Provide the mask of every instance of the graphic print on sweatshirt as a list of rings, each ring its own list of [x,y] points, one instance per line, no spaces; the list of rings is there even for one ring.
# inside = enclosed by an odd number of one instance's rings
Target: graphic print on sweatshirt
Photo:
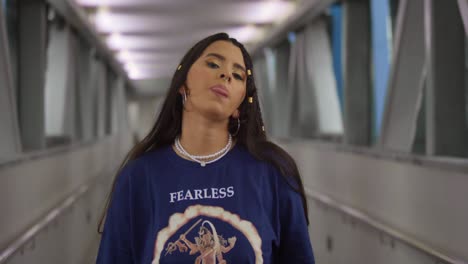
[[[261,249],[262,241],[256,228],[251,222],[242,219],[237,215],[217,206],[207,206],[198,204],[187,207],[184,213],[175,213],[169,217],[169,221],[168,226],[160,230],[157,235],[155,246],[154,258],[151,264],[156,264],[163,260],[169,261],[179,259],[189,260],[196,264],[230,264],[229,257],[232,253],[234,255],[245,254],[249,251],[255,259],[255,263],[263,263],[262,251]]]

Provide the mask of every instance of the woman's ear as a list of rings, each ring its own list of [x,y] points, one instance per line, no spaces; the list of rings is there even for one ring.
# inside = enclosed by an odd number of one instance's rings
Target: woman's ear
[[[185,95],[184,94],[186,91],[185,86],[183,85],[178,89],[180,90],[178,90],[181,95]]]

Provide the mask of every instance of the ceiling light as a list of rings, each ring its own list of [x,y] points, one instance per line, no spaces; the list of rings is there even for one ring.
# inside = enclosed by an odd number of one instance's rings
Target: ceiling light
[[[148,2],[151,3],[151,0],[140,0],[138,1],[132,0],[87,0],[75,0],[79,5],[86,6],[94,7],[95,6],[99,6],[105,4],[105,5],[120,6],[127,6],[133,4],[133,2],[142,2],[144,5],[145,1],[147,4]]]
[[[125,66],[125,68],[130,78],[134,78],[132,77],[137,76],[140,74],[138,70],[133,63],[127,63]]]
[[[131,63],[126,63],[124,67],[127,72],[130,79],[148,79],[165,77],[169,77],[175,72],[175,67],[169,67],[164,64],[138,64],[130,62]]]
[[[123,63],[128,62],[138,63],[141,62],[162,62],[166,63],[177,64],[181,59],[184,54],[180,52],[167,53],[167,52],[163,53],[157,52],[135,51],[131,51],[124,49],[116,54],[117,59]]]
[[[101,6],[97,9],[96,13],[92,19],[92,23],[98,28],[103,27],[107,27],[111,26],[115,22],[112,18],[108,7],[106,6]]]
[[[240,42],[245,44],[246,43],[253,42],[257,40],[262,37],[263,30],[259,28],[252,25],[248,25],[241,28],[231,30],[231,31],[227,32],[230,36],[236,39]]]
[[[112,49],[119,49],[124,41],[122,35],[118,33],[112,33],[106,40],[107,45]]]
[[[277,23],[283,20],[292,14],[295,8],[295,4],[290,2],[282,1],[272,1],[268,2],[264,2],[258,9],[252,11],[256,11],[249,14],[254,17],[259,21],[269,22],[270,21]]]
[[[125,64],[125,69],[128,71],[126,72],[134,71],[136,70],[135,65],[134,63],[130,62],[129,62]]]
[[[126,62],[130,62],[131,60],[131,56],[127,50],[122,50],[118,52],[116,57],[117,57],[118,60],[123,63]]]

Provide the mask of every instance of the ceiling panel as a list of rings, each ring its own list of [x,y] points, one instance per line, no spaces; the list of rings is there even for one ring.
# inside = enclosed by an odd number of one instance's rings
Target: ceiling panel
[[[129,74],[132,79],[148,79],[163,78],[167,78],[173,75],[175,71],[175,68],[171,68],[167,67],[168,68],[160,69],[148,69],[144,68],[135,70],[129,70]]]
[[[190,46],[195,43],[196,39],[191,38],[182,36],[178,37],[167,38],[163,37],[153,37],[129,36],[113,35],[107,38],[106,42],[111,49],[136,50],[163,50],[168,47],[172,49],[184,49]]]
[[[265,37],[267,33],[293,13],[299,1],[257,0],[75,0],[87,13],[91,23],[100,34],[110,48],[115,51],[117,58],[125,67],[131,78],[140,79],[170,77],[184,54],[193,44],[205,37],[220,32],[225,32],[245,45],[247,49]]]
[[[154,30],[156,28],[174,32],[181,29],[183,30],[188,27],[192,29],[208,27],[206,28],[237,26],[257,24],[267,24],[279,21],[291,13],[293,9],[292,5],[283,6],[269,5],[265,6],[255,5],[255,8],[247,7],[253,4],[236,4],[230,9],[224,9],[219,12],[204,10],[194,10],[188,13],[180,12],[151,14],[153,13],[116,13],[108,11],[104,12],[97,12],[93,19],[99,32],[118,32],[122,33],[148,31]]]
[[[175,52],[171,53],[167,52],[161,53],[156,52],[122,51],[116,54],[118,60],[122,62],[146,63],[152,62],[156,63],[167,62],[171,62],[175,60],[180,60],[184,54],[185,50],[181,52]]]
[[[248,26],[245,25],[236,25],[220,26],[212,25],[214,26],[207,27],[193,28],[186,26],[180,28],[170,27],[163,28],[159,27],[155,27],[147,28],[147,30],[141,29],[129,31],[129,32],[122,31],[118,32],[123,35],[130,36],[149,36],[172,37],[176,37],[181,35],[188,36],[195,36],[199,38],[202,36],[207,36],[217,32],[225,32],[229,34],[237,34],[236,32]],[[111,35],[112,32],[99,32],[104,37]],[[268,24],[269,25],[255,25],[255,27],[262,28],[267,28],[272,25]]]
[[[214,29],[204,32],[205,34],[184,34],[168,36],[148,35],[149,36],[142,35],[138,35],[114,34],[107,37],[106,42],[111,49],[140,50],[152,50],[150,49],[160,50],[166,47],[185,49],[187,49],[201,39],[201,36],[207,36],[216,33],[221,32],[222,28],[220,30]],[[242,43],[246,43],[254,41],[256,36],[258,38],[263,35],[264,31],[259,28],[246,26],[246,27],[235,28],[225,32],[229,34],[230,36],[235,38]]]
[[[270,2],[271,0],[74,0],[80,5],[86,7],[93,7],[106,6],[112,8],[144,7],[157,7],[161,8],[176,7],[188,7],[192,8],[195,6],[203,6],[217,4],[227,4],[235,2],[238,3],[263,2]],[[287,1],[273,0],[279,2],[295,2],[293,1]]]

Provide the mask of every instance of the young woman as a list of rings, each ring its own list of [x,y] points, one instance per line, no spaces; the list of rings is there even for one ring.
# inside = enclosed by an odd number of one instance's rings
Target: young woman
[[[223,32],[205,38],[192,47],[183,58],[173,77],[172,82],[158,119],[147,136],[129,152],[113,185],[98,256],[97,263],[204,263],[315,263],[308,232],[308,217],[303,185],[295,162],[284,150],[267,140],[253,76],[252,61],[244,46]]]

